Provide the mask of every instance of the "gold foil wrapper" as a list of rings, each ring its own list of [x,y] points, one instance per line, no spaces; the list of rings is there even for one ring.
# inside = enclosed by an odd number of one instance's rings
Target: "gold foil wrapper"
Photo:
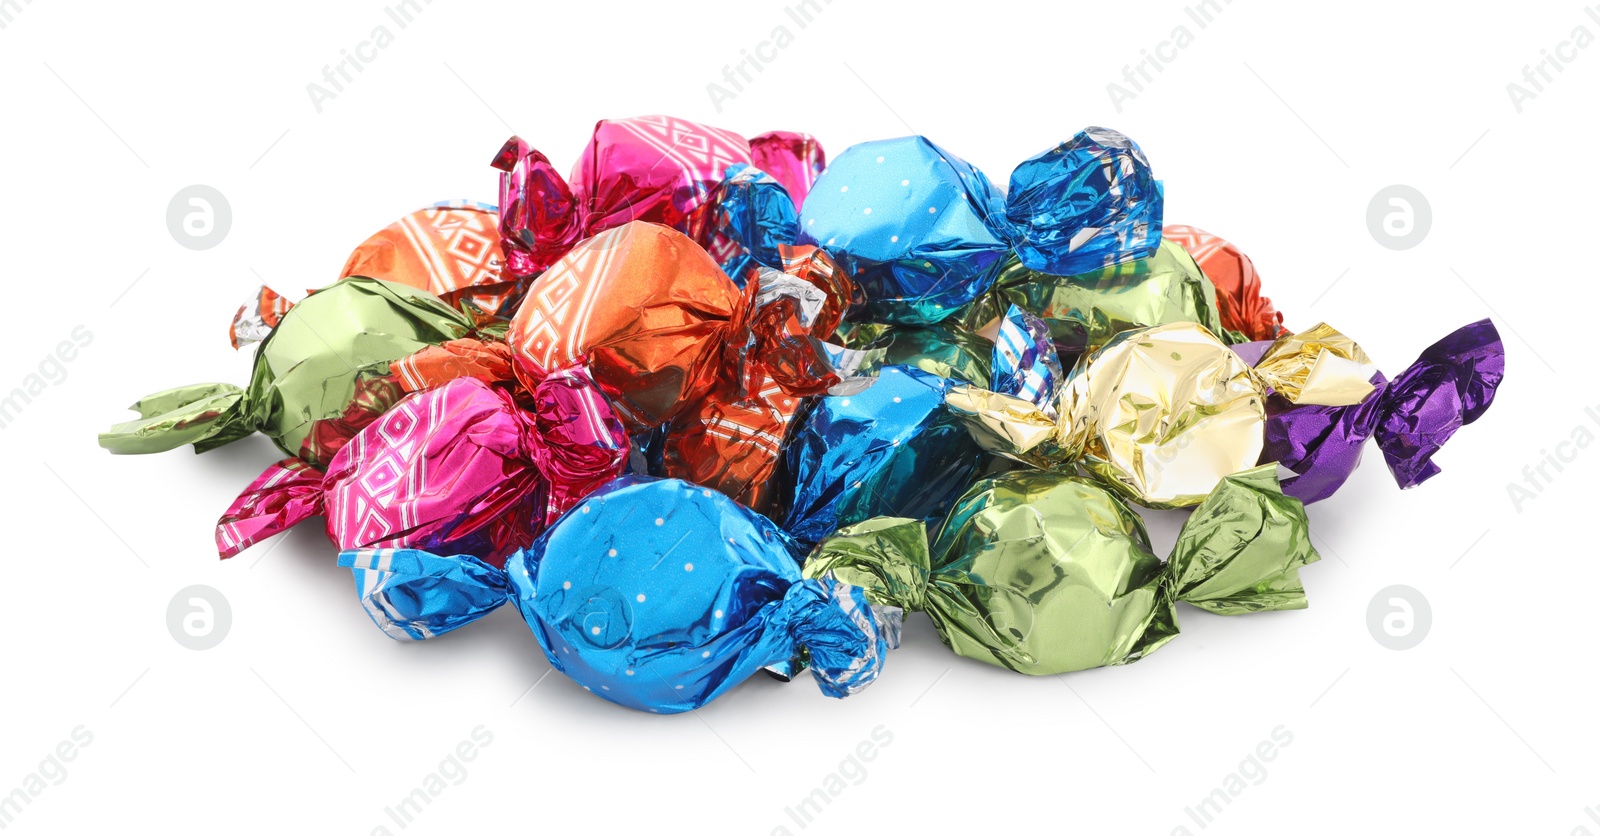
[[[1193,323],[1176,323],[1122,332],[1097,351],[1081,358],[1058,394],[1057,419],[1052,422],[1039,407],[1021,399],[971,388],[954,389],[947,397],[946,406],[961,417],[982,447],[990,452],[1044,468],[1081,466],[1110,488],[1140,504],[1160,508],[1189,507],[1200,503],[1226,476],[1255,467],[1263,446],[1265,418],[1263,385],[1242,358],[1204,327]]]
[[[1374,371],[1373,363],[1356,342],[1325,323],[1320,323],[1311,329],[1279,337],[1256,364],[1255,371],[1266,385],[1293,403],[1332,406],[1347,406],[1361,403],[1375,388],[1370,381]]]

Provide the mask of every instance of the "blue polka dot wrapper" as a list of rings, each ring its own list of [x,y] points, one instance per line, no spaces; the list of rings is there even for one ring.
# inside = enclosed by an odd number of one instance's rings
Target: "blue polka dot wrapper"
[[[553,666],[596,695],[632,709],[671,714],[695,709],[720,696],[765,667],[800,659],[808,664],[824,695],[843,698],[864,688],[876,679],[888,650],[898,642],[899,609],[871,607],[862,590],[830,580],[802,580],[795,544],[775,525],[718,492],[678,480],[630,476],[617,479],[573,508],[528,548],[510,557],[506,568],[514,600]]]
[[[918,136],[867,142],[850,147],[827,167],[804,202],[799,219],[800,242],[820,246],[840,263],[864,297],[851,313],[852,319],[922,327],[940,322],[971,303],[992,286],[1004,262],[1013,255],[1030,269],[1057,275],[1072,275],[1152,255],[1161,242],[1164,193],[1139,145],[1118,131],[1092,126],[1017,165],[1010,176],[1008,192],[1002,193],[979,169],[926,138]]]

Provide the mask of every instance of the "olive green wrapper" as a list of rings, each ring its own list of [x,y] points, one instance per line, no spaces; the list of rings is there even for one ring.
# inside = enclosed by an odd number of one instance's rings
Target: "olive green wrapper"
[[[1102,346],[1120,331],[1175,322],[1194,322],[1211,331],[1229,345],[1246,341],[1243,336],[1223,329],[1214,287],[1193,259],[1180,245],[1164,239],[1152,255],[1075,276],[1055,276],[1028,270],[1013,256],[1007,259],[991,289],[957,314],[962,325],[971,331],[981,331],[1014,304],[1041,317],[1049,327],[1052,339],[1067,366],[1079,355]]]
[[[990,386],[993,343],[955,324],[942,323],[929,327],[891,326],[879,333],[867,346],[868,350],[881,351],[880,365],[902,365],[913,366],[941,377],[962,380],[986,389]]]
[[[900,518],[877,518],[846,528],[819,545],[805,563],[806,577],[828,576],[865,589],[872,602],[927,612],[946,645],[961,655],[1031,675],[1047,675],[1136,661],[1178,635],[1175,603],[1181,600],[1222,616],[1308,606],[1298,569],[1316,560],[1301,502],[1280,492],[1273,464],[1228,476],[1192,513],[1166,563],[1153,555],[1142,519],[1112,493],[1084,477],[1037,471],[1018,471],[978,482],[954,507],[930,548],[921,522]]]
[[[167,451],[189,443],[200,453],[261,431],[287,453],[322,467],[349,438],[405,395],[389,364],[426,347],[467,336],[475,329],[471,318],[423,290],[366,277],[350,277],[315,292],[289,310],[271,334],[258,345],[251,379],[246,388],[217,383],[179,387],[147,396],[133,406],[140,419],[118,424],[99,436],[99,445],[117,454],[137,454]]]

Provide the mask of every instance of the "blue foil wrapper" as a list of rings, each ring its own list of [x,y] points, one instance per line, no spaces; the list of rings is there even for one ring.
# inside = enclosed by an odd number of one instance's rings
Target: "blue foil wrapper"
[[[1051,337],[1048,325],[1037,316],[1012,304],[1000,323],[992,356],[992,389],[997,392],[1022,398],[1040,407],[1051,417],[1055,417],[1054,397],[1064,378],[1063,368]]]
[[[1008,249],[1003,198],[981,171],[921,136],[866,142],[850,147],[826,168],[805,201],[800,214],[800,243],[818,245],[834,257],[866,297],[865,306],[851,315],[872,321],[925,325],[941,321],[988,289]]]
[[[374,623],[389,637],[403,641],[428,639],[475,621],[505,603],[510,592],[504,572],[470,555],[438,556],[424,551],[409,549],[361,549],[341,552],[337,565],[352,569],[359,598]]]
[[[1005,215],[1012,226],[1012,241],[1020,262],[1030,270],[1066,277],[1151,255],[1160,243],[1163,217],[1163,186],[1152,174],[1150,165],[1139,145],[1118,131],[1091,126],[1068,140],[1021,163],[1011,174]]]
[[[803,652],[824,695],[844,698],[874,681],[898,628],[898,610],[886,609],[883,624],[860,589],[831,581],[802,580],[794,544],[773,523],[715,491],[678,480],[625,476],[600,489],[568,512],[530,546],[509,558],[506,570],[518,606],[553,666],[599,697],[635,709],[668,714],[692,710],[716,698],[766,666],[786,662]]]
[[[749,269],[759,265],[781,271],[784,267],[777,247],[794,243],[798,235],[798,219],[794,202],[783,185],[770,175],[750,165],[739,163],[728,168],[715,207],[716,232],[734,245],[734,250],[720,261],[721,268],[740,288],[744,287]]]
[[[849,148],[828,166],[807,198],[800,214],[800,242],[819,245],[835,258],[857,284],[865,299],[851,313],[851,318],[905,325],[930,325],[943,320],[990,289],[1004,260],[1013,252],[1027,269],[1065,277],[1152,255],[1161,240],[1163,192],[1138,144],[1115,130],[1092,127],[1018,165],[1011,175],[1009,192],[1004,196],[981,171],[922,136],[867,142]]]
[[[784,453],[789,492],[784,530],[808,547],[846,526],[877,516],[897,516],[936,521],[942,518],[956,498],[972,483],[986,458],[959,420],[943,406],[947,390],[965,381],[954,381],[908,366],[885,366],[870,387],[852,394],[819,398],[794,431]]]

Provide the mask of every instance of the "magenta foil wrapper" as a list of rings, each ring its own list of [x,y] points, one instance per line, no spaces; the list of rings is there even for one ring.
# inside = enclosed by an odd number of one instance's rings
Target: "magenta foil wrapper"
[[[588,493],[621,473],[626,460],[627,440],[623,427],[586,371],[577,367],[557,372],[539,382],[526,409],[508,391],[467,377],[407,397],[355,436],[330,462],[326,475],[294,459],[271,466],[239,496],[219,521],[216,536],[219,553],[226,558],[315,514],[324,514],[329,538],[340,548],[414,548],[453,554],[468,554],[500,567],[508,555],[530,543],[544,527]]]
[[[1493,322],[1486,318],[1456,330],[1426,349],[1412,365],[1390,382],[1380,371],[1370,378],[1376,389],[1357,405],[1337,407],[1293,404],[1277,393],[1268,397],[1265,441],[1261,462],[1276,461],[1299,475],[1282,483],[1284,493],[1309,503],[1330,497],[1358,466],[1366,440],[1375,439],[1399,487],[1412,488],[1441,471],[1431,458],[1460,428],[1477,420],[1490,407],[1504,372],[1504,347]],[[1256,363],[1271,343],[1263,341],[1234,346],[1247,362]]]
[[[670,116],[646,116],[600,121],[568,179],[563,179],[545,155],[515,135],[505,143],[491,164],[500,171],[500,236],[509,271],[520,278],[541,273],[581,240],[636,220],[662,224],[684,233],[722,262],[736,245],[716,234],[713,211],[730,166],[750,163],[775,177],[798,206],[825,164],[823,149],[813,137],[799,132],[773,131],[748,140],[733,132]]]

